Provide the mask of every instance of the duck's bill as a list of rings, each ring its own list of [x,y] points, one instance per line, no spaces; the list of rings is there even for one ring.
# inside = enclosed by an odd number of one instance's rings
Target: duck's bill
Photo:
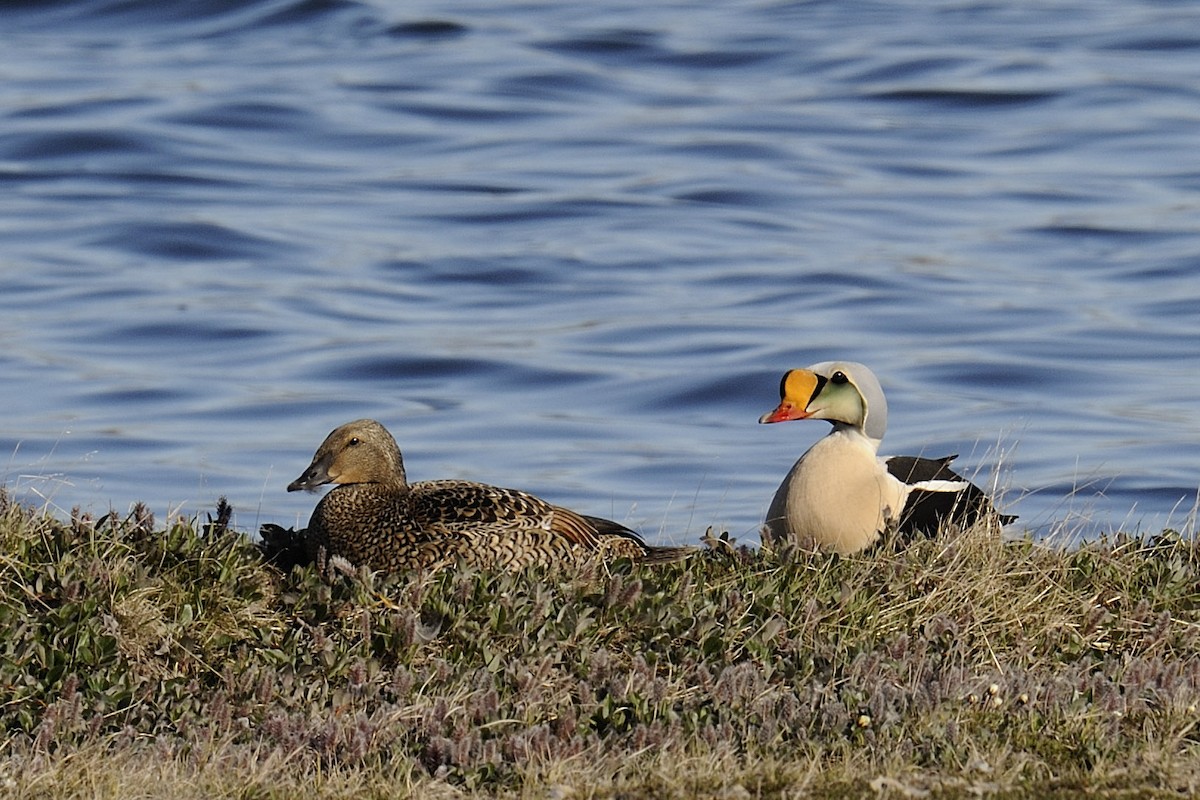
[[[314,461],[303,474],[287,486],[287,491],[291,492],[301,490],[314,491],[319,487],[330,482],[332,478],[328,471],[328,465],[320,461]]]
[[[759,419],[759,423],[764,424],[803,419],[807,418],[812,415],[805,410],[797,407],[790,403],[781,403],[776,409],[763,415]]]

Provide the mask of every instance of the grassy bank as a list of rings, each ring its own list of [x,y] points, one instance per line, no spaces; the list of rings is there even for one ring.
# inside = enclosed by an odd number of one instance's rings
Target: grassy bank
[[[284,573],[262,562],[255,546],[220,520],[159,526],[143,511],[122,519],[58,519],[0,500],[0,719],[8,736],[0,752],[0,797],[444,797],[498,795],[538,798],[876,796],[1177,796],[1200,793],[1200,547],[1171,536],[1097,543],[1067,552],[970,533],[852,558],[716,548],[682,565],[596,567],[579,574],[343,576],[327,583],[301,567]]]

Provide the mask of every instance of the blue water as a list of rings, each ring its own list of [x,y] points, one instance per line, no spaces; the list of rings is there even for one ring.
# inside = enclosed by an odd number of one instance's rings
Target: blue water
[[[757,425],[786,369],[835,358],[865,361],[879,374],[892,406],[884,452],[960,453],[959,466],[1004,489],[1004,506],[1037,533],[1192,527],[1200,467],[1200,7],[1191,3],[1107,1],[929,2],[447,2],[81,0],[3,4],[0,19],[0,481],[23,500],[102,513],[144,500],[158,515],[203,513],[226,494],[239,527],[304,522],[316,498],[284,492],[329,429],[362,415],[380,418],[398,438],[412,479],[464,477],[532,490],[554,501],[636,525],[657,542],[691,543],[713,524],[750,543],[779,479],[826,424]]]

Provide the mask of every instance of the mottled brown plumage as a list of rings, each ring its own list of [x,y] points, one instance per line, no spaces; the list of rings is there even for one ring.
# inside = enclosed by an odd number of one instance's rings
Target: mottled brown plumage
[[[317,504],[307,528],[308,548],[314,558],[342,557],[351,563],[383,571],[438,567],[458,563],[484,568],[518,568],[530,565],[575,564],[592,557],[611,558],[623,557],[651,563],[679,560],[696,548],[648,546],[634,531],[609,520],[581,515],[523,492],[458,479],[407,483],[401,452],[391,434],[378,422],[364,419],[346,424],[329,433],[306,470],[287,490],[313,490],[326,483],[339,484]]]

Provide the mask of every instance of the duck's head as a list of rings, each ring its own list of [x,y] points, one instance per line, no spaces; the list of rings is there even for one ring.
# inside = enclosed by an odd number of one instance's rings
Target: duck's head
[[[875,375],[863,363],[839,362],[821,362],[805,369],[794,369],[784,374],[780,386],[781,401],[776,409],[760,417],[759,423],[772,423],[800,419],[817,419],[829,421],[837,426],[847,426],[857,429],[873,440],[880,441],[886,431],[887,407],[883,392]]]
[[[319,486],[330,483],[341,484],[376,483],[405,485],[406,480],[401,453],[392,435],[377,420],[363,419],[342,425],[331,432],[317,450],[310,465],[299,478],[288,485],[288,492],[300,490],[315,491]]]

